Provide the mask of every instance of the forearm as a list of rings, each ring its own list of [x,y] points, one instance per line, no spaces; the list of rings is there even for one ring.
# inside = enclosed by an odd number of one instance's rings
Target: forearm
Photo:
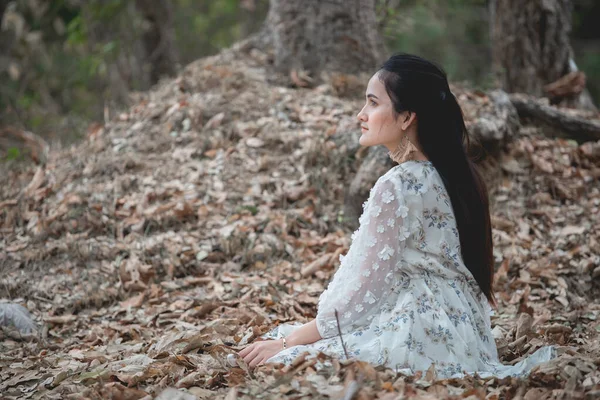
[[[321,337],[318,331],[316,324],[316,319],[313,320],[299,328],[289,335],[286,339],[286,343],[288,347],[313,343],[321,339]]]

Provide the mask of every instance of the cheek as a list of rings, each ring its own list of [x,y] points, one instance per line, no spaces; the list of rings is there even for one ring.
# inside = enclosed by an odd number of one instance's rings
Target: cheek
[[[381,113],[377,110],[372,110],[369,114],[369,126],[373,126],[382,127],[382,122]]]
[[[387,133],[392,130],[393,130],[394,126],[393,119],[389,117],[388,113],[384,110],[377,110],[371,113],[369,121],[370,121],[369,126],[376,127],[376,130],[382,133]]]

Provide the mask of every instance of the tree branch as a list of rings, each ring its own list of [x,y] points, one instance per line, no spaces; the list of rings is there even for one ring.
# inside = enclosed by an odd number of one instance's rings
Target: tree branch
[[[531,118],[540,122],[551,125],[565,132],[574,139],[581,141],[595,141],[600,140],[600,121],[587,119],[579,116],[571,115],[555,107],[542,104],[534,98],[529,98],[521,94],[510,94],[510,100],[517,110],[519,117]]]
[[[337,308],[334,312],[336,319],[337,324],[338,332],[340,339],[346,358],[348,359],[350,358],[347,352],[342,336],[339,320]]]

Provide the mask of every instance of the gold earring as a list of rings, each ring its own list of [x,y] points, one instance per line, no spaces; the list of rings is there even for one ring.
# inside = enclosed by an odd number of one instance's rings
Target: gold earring
[[[410,140],[407,133],[404,133],[403,137],[398,145],[395,150],[388,153],[389,157],[395,162],[399,164],[412,159],[414,154],[419,151],[418,149]]]

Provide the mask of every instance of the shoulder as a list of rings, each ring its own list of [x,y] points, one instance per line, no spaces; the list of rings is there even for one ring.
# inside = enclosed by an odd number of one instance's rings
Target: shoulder
[[[426,178],[431,176],[437,173],[437,171],[433,164],[429,161],[414,160],[412,161],[408,161],[398,165],[389,170],[395,172],[395,174],[401,177],[408,177],[415,176],[421,178]]]
[[[402,179],[400,177],[398,173],[398,165],[389,170],[384,174],[378,178],[371,190],[371,196],[382,195],[385,191],[397,192],[401,190]]]
[[[398,165],[390,170],[392,172],[391,176],[399,182],[399,186],[405,195],[415,195],[419,196],[424,194],[430,190],[436,184],[442,181],[436,169],[430,161],[409,161]]]
[[[441,184],[441,179],[436,169],[431,162],[417,161],[410,161],[395,166],[378,178],[370,193],[370,197],[378,202],[385,192],[386,199],[390,197],[389,192],[398,197],[408,198],[413,197],[421,197],[430,190],[434,189]]]

